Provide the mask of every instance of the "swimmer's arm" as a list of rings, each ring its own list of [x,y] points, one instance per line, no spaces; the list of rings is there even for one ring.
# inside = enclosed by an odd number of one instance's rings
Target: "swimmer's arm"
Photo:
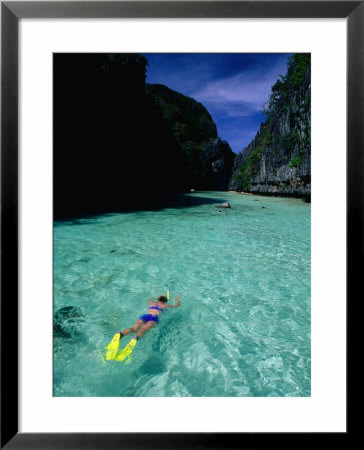
[[[175,308],[180,306],[180,296],[177,295],[175,298],[175,304],[171,305],[166,305],[167,308]]]
[[[154,298],[150,298],[148,301],[149,305],[150,305],[155,302],[156,302],[156,299]]]

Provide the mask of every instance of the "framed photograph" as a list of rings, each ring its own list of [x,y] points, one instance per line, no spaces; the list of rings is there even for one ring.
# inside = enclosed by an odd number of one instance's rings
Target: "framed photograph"
[[[1,2],[1,103],[1,446],[7,448],[248,448],[283,438],[292,446],[295,440],[330,434],[347,440],[347,301],[357,289],[362,236],[363,62],[363,2],[188,1],[42,2]]]

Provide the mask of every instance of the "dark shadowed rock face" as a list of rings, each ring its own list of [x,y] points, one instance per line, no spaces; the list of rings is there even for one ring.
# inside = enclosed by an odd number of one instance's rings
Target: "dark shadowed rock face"
[[[310,64],[297,82],[297,68],[293,60],[289,64],[285,83],[277,84],[278,88],[284,90],[284,95],[277,95],[266,122],[262,123],[259,131],[251,143],[241,152],[236,156],[228,189],[267,195],[283,195],[301,197],[310,200],[311,190],[311,114],[310,89],[311,79]]]
[[[186,191],[188,187],[188,167],[187,158],[177,141],[166,125],[157,107],[146,100],[145,88],[145,72],[147,61],[142,55],[124,54],[55,54],[54,59],[54,217],[58,218],[116,210],[135,205],[136,200],[155,195]]]
[[[218,138],[203,146],[202,150],[202,154],[205,161],[206,170],[208,171],[206,178],[207,184],[206,188],[217,190],[227,190],[229,186],[229,182],[233,166],[235,155],[227,142]]]

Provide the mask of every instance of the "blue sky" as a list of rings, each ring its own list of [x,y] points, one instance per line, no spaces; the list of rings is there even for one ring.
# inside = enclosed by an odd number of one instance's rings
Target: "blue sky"
[[[259,128],[261,122],[265,120],[263,105],[269,98],[271,87],[278,78],[280,74],[285,75],[287,68],[287,59],[292,54],[278,53],[211,53],[207,54],[199,53],[188,54],[184,53],[145,53],[149,63],[147,70],[147,83],[159,83],[201,102],[208,110],[217,126],[218,134],[222,139],[227,140],[234,152],[239,152],[251,142]]]

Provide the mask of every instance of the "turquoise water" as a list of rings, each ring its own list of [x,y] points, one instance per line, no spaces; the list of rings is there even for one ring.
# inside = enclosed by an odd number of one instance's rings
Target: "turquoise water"
[[[60,221],[54,223],[54,312],[67,305],[76,307],[73,317],[64,318],[54,336],[54,396],[195,396],[224,396],[228,397],[255,396],[309,396],[311,388],[310,331],[310,205],[298,199],[275,198],[218,192],[200,192],[185,195],[180,202],[164,209],[108,214],[71,221]],[[171,292],[171,300],[177,294],[181,294],[181,307],[164,312],[159,324],[140,338],[128,362],[104,361],[104,349],[116,331],[133,325],[140,314],[147,313],[147,298],[164,293],[168,288]],[[224,209],[214,206],[225,201],[230,201],[231,209]],[[124,347],[131,335],[121,340]]]

